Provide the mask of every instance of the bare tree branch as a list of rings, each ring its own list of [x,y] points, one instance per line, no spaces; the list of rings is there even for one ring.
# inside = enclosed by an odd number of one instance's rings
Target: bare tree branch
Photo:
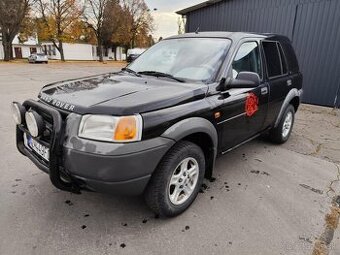
[[[49,39],[60,53],[61,59],[63,61],[65,61],[64,53],[63,48],[63,43],[67,29],[76,21],[82,16],[83,10],[79,4],[78,0],[37,0],[37,7],[42,17],[44,24],[45,28],[49,33]]]
[[[130,45],[131,48],[135,47],[137,39],[140,34],[147,35],[151,33],[153,29],[153,20],[149,12],[149,10],[144,0],[122,0],[122,4],[127,17],[126,20],[127,29],[129,32],[128,36]]]
[[[119,15],[119,12],[121,12],[121,8],[119,4],[119,0],[87,0],[84,14],[84,18],[88,26],[92,29],[96,36],[98,49],[99,61],[103,63],[103,44],[107,41],[111,39],[114,30],[117,24],[117,20],[114,19]]]

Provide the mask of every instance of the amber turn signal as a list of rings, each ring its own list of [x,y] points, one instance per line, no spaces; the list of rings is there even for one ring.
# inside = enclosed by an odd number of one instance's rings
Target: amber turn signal
[[[122,117],[120,118],[118,123],[117,124],[114,136],[114,140],[118,141],[135,140],[137,140],[136,139],[138,135],[138,130],[137,121],[135,117],[136,116],[129,116],[125,117]]]
[[[220,112],[215,112],[214,115],[215,119],[216,119],[220,118],[221,114]]]

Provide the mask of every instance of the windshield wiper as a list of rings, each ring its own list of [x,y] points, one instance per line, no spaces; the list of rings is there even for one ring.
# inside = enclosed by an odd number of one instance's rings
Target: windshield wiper
[[[129,68],[125,68],[127,67],[123,68],[120,70],[127,72],[131,74],[133,74],[138,77],[140,77],[142,76],[133,70]]]
[[[138,72],[138,74],[142,74],[152,76],[159,77],[163,77],[172,79],[182,83],[186,81],[185,80],[180,78],[174,77],[173,75],[165,73],[154,71],[140,71],[142,72]]]

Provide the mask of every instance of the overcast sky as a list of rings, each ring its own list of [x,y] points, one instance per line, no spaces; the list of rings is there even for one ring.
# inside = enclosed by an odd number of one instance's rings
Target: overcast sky
[[[164,37],[163,38],[173,35],[177,34],[178,30],[177,20],[179,16],[174,12],[191,6],[203,2],[207,0],[145,0],[149,8],[152,10],[157,7],[157,11],[152,11],[152,15],[154,19],[155,26],[155,30],[153,34],[154,38]]]

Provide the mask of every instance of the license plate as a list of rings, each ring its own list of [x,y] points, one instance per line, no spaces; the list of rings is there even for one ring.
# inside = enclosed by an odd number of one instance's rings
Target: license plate
[[[37,141],[30,136],[25,133],[24,134],[24,144],[28,149],[32,150],[39,155],[44,159],[47,161],[49,161],[49,148],[48,148]]]

